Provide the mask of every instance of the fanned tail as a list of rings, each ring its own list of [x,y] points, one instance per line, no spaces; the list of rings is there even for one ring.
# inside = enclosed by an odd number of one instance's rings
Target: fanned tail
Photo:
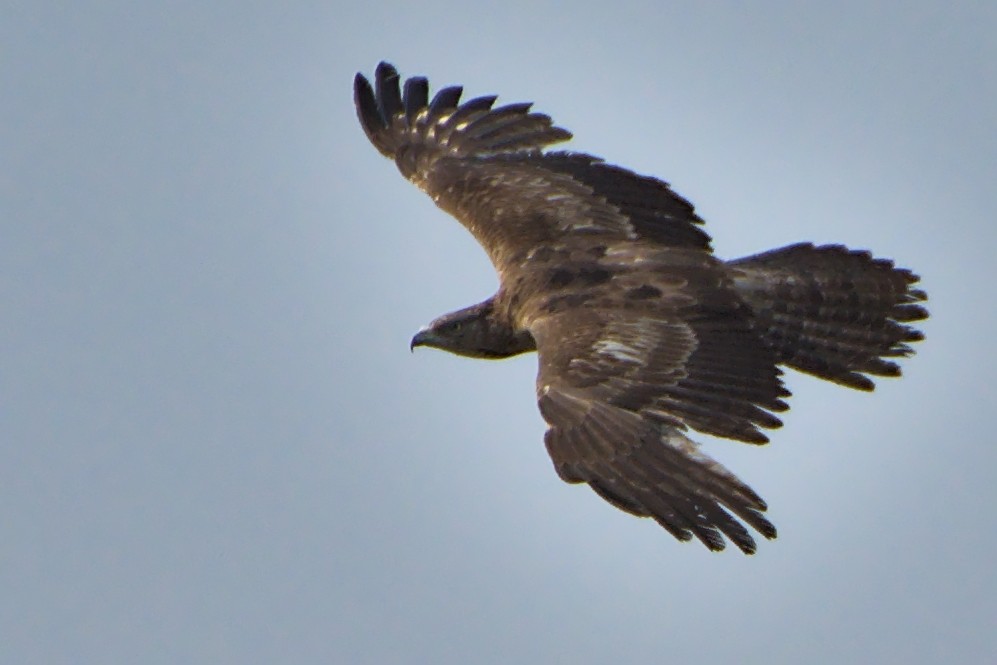
[[[912,355],[913,350],[909,344],[923,339],[923,333],[906,324],[928,318],[928,311],[919,304],[927,299],[925,292],[914,287],[920,278],[908,270],[895,267],[891,260],[873,258],[868,251],[853,251],[839,245],[817,246],[801,243],[727,262],[737,291],[754,312],[757,330],[767,345],[774,350],[780,363],[837,383],[862,390],[872,390],[875,384],[867,375],[894,377],[902,374],[898,364],[889,359]]]
[[[548,145],[570,139],[570,132],[552,125],[551,117],[538,113],[530,113],[531,103],[512,104],[494,108],[495,96],[479,97],[460,104],[462,88],[458,86],[443,88],[429,101],[429,87],[426,78],[414,77],[405,81],[403,94],[398,73],[392,65],[382,62],[376,68],[374,86],[360,73],[355,76],[354,99],[359,119],[368,138],[382,154],[395,160],[399,168],[407,178],[414,179],[438,158],[448,156],[457,157],[537,151]]]

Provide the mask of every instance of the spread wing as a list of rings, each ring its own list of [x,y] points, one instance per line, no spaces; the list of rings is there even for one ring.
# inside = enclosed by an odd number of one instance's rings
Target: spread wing
[[[746,552],[754,552],[755,542],[735,516],[769,538],[775,537],[775,528],[760,514],[767,507],[759,496],[718,463],[703,454],[682,432],[686,428],[753,443],[767,442],[759,427],[774,428],[782,423],[770,412],[786,410],[785,391],[773,355],[751,328],[749,315],[709,256],[701,254],[698,260],[668,261],[640,274],[621,275],[615,287],[587,308],[565,309],[529,323],[539,351],[538,402],[549,428],[544,439],[561,479],[574,483],[585,482],[611,503],[638,516],[650,516],[682,541],[695,536],[711,549],[724,549],[724,534]]]
[[[573,233],[619,239],[643,239],[666,245],[709,249],[709,238],[691,204],[673,192],[665,182],[607,164],[590,155],[563,152],[543,153],[545,147],[571,138],[570,132],[553,125],[549,116],[530,111],[531,104],[512,104],[494,108],[495,96],[479,97],[460,104],[461,87],[442,88],[430,101],[426,78],[409,78],[402,89],[396,69],[382,62],[376,70],[374,85],[358,73],[355,80],[355,102],[359,118],[369,139],[383,155],[394,159],[400,171],[467,227],[483,246],[500,272],[533,247]]]

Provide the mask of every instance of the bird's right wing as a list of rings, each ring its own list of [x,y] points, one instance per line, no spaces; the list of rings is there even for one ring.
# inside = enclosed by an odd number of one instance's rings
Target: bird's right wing
[[[586,483],[603,498],[618,508],[641,517],[651,517],[679,540],[686,541],[695,536],[712,551],[725,549],[725,535],[744,552],[750,554],[756,551],[756,542],[735,515],[767,538],[776,538],[776,528],[761,514],[767,507],[761,497],[723,466],[700,451],[697,445],[675,427],[659,423],[634,412],[604,402],[583,391],[552,382],[543,386],[538,397],[539,408],[549,427],[545,435],[545,443],[560,477],[568,483]]]
[[[394,159],[404,176],[423,186],[439,160],[447,158],[465,158],[536,151],[548,145],[570,139],[572,133],[553,125],[550,116],[530,112],[532,103],[519,103],[493,108],[497,96],[483,96],[461,103],[462,87],[454,86],[440,89],[430,102],[428,82],[423,76],[406,79],[403,92],[397,69],[382,61],[376,69],[374,86],[359,72],[354,81],[354,99],[359,119],[368,138],[384,156]]]
[[[377,68],[373,85],[360,73],[355,78],[355,102],[358,116],[368,138],[382,154],[393,159],[403,175],[430,195],[437,205],[457,218],[477,238],[501,273],[505,267],[523,259],[523,254],[538,245],[561,241],[573,235],[598,236],[618,240],[647,240],[661,245],[690,247],[709,251],[709,238],[691,204],[673,192],[665,182],[604,163],[601,159],[581,153],[543,152],[546,146],[572,138],[568,131],[553,124],[549,116],[531,111],[531,104],[523,103],[494,107],[495,96],[478,97],[460,104],[461,87],[442,88],[430,101],[426,78],[408,78],[403,87],[394,67],[382,62]]]

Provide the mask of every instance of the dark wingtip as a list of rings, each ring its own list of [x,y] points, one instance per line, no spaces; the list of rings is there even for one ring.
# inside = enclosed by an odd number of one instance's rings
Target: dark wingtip
[[[411,124],[415,123],[417,116],[428,106],[428,80],[424,77],[411,77],[404,83],[403,100],[407,122]]]
[[[376,110],[376,103],[373,90],[369,81],[362,73],[358,72],[355,76],[354,81],[354,101],[359,113],[363,107],[369,107],[373,106]],[[360,120],[366,119],[362,114]]]
[[[385,61],[380,61],[375,70],[375,75],[377,79],[384,79],[390,77],[398,77],[398,71],[393,65]]]
[[[463,91],[462,86],[449,86],[438,91],[434,97],[430,105],[430,115],[435,117],[447,112],[450,112],[456,109]]]
[[[355,76],[354,81],[354,100],[358,115],[362,123],[366,126],[368,119],[367,109],[376,110],[376,104],[374,97],[373,90],[369,82],[363,74],[358,72]]]
[[[551,144],[571,139],[571,133],[553,125],[549,116],[529,112],[531,105],[523,103],[492,109],[497,97],[493,95],[478,97],[461,104],[462,87],[458,86],[443,88],[430,101],[428,80],[420,76],[407,79],[403,86],[397,68],[384,60],[376,66],[372,81],[357,73],[354,82],[354,95],[358,116],[369,139],[383,155],[397,159],[400,150],[407,146],[407,161],[397,162],[399,169],[409,178],[414,168],[427,168],[440,155],[476,155],[538,151]],[[417,165],[412,156],[417,153],[430,156]]]
[[[386,130],[388,126],[387,122],[381,111],[373,88],[367,78],[358,72],[354,80],[354,101],[358,118],[365,133],[373,145],[384,155],[390,155],[391,150],[387,140]]]
[[[697,530],[695,534],[702,544],[706,546],[709,551],[716,552],[723,552],[726,548],[726,542],[720,532],[720,531],[714,528],[706,528]]]
[[[735,545],[746,555],[754,555],[757,551],[757,545],[754,539],[750,536],[745,536],[734,541]]]
[[[392,117],[402,110],[402,101],[399,80],[399,75],[395,67],[388,63],[382,61],[377,67],[375,73],[375,91],[378,108],[385,121],[390,124]]]

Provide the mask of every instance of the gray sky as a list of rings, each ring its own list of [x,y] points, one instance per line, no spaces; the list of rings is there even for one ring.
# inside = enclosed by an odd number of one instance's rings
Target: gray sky
[[[7,663],[319,663],[695,662],[699,663],[988,662],[997,650],[997,505],[992,284],[997,202],[997,5],[990,3],[580,3],[506,2],[486,10],[465,2],[295,3],[72,3],[6,2],[0,26],[0,506],[0,661]],[[436,208],[368,144],[352,111],[351,76],[385,59],[440,86],[462,82],[470,95],[497,93],[506,101],[531,100],[579,137],[569,146],[668,180],[699,207],[720,255],[729,258],[805,239],[871,249],[919,272],[931,297],[927,336],[900,381],[885,381],[869,396],[790,373],[793,408],[766,448],[709,440],[708,449],[765,496],[781,536],[750,557],[677,542],[653,524],[618,512],[586,489],[562,484],[546,456],[533,394],[535,357],[490,364],[407,348],[410,335],[431,317],[490,296],[497,283],[484,254],[460,226]]]

